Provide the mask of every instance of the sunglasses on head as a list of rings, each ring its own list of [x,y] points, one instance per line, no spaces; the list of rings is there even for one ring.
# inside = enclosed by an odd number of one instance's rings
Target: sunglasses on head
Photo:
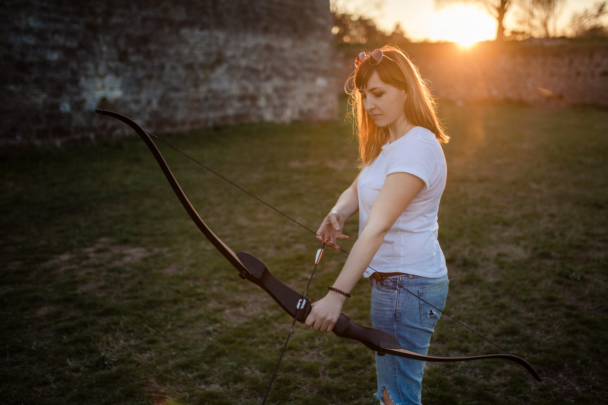
[[[384,57],[394,62],[392,59],[385,55],[381,49],[375,49],[374,51],[370,52],[369,57],[370,64],[373,66],[377,65],[381,62]],[[366,60],[368,56],[365,52],[361,52],[356,59],[355,62],[357,68],[361,66],[362,63]]]

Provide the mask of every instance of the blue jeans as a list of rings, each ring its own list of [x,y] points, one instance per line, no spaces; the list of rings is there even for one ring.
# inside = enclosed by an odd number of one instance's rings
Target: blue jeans
[[[371,317],[373,327],[390,333],[398,339],[402,348],[420,354],[427,354],[432,333],[441,313],[416,297],[419,297],[427,301],[439,310],[443,310],[448,292],[449,281],[447,275],[439,278],[428,278],[406,274],[388,277],[379,282],[371,277],[369,279],[372,286]],[[376,396],[381,402],[384,386],[388,391],[394,405],[421,405],[421,388],[425,362],[417,360],[402,358],[388,354],[381,356],[376,355],[376,361],[378,384],[378,389]],[[417,296],[408,293],[405,289],[409,290]]]

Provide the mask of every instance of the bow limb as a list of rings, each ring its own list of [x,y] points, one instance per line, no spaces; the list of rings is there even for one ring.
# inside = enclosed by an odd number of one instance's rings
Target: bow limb
[[[342,313],[334,327],[333,332],[340,337],[356,340],[360,342],[372,350],[376,351],[380,355],[390,354],[400,357],[423,361],[434,362],[459,362],[489,359],[499,359],[511,361],[519,364],[525,368],[536,380],[541,381],[540,376],[532,366],[520,357],[506,354],[496,354],[466,357],[440,357],[424,355],[409,351],[401,348],[399,341],[392,334],[376,329],[363,327],[350,319]]]
[[[300,308],[297,319],[302,322],[306,319],[311,309],[310,300],[288,287],[277,279],[268,271],[263,263],[248,253],[244,252],[236,253],[213,232],[202,219],[192,205],[176,179],[158,148],[145,130],[130,118],[115,112],[97,109],[97,113],[115,118],[127,124],[141,137],[152,153],[182,205],[198,228],[217,249],[237,270],[241,278],[246,279],[256,284],[269,293],[272,297],[286,312],[295,318],[297,309]]]
[[[192,220],[202,232],[229,262],[240,272],[249,272],[242,262],[237,256],[220,238],[216,236],[201,218],[188,199],[169,167],[161,153],[146,131],[131,119],[118,113],[99,109],[94,110],[103,115],[107,115],[117,119],[129,125],[143,140],[153,154],[175,193]]]
[[[296,318],[299,322],[304,322],[311,310],[311,303],[309,299],[304,297],[274,277],[263,262],[247,252],[236,253],[217,236],[206,224],[201,218],[188,199],[156,145],[145,130],[128,117],[109,111],[97,109],[97,113],[115,118],[129,125],[144,141],[154,156],[178,198],[194,223],[218,250],[239,272],[239,276],[250,281],[264,289],[292,318]],[[466,357],[452,357],[446,358],[418,354],[401,348],[397,339],[389,333],[376,329],[363,327],[352,320],[344,314],[341,314],[332,331],[339,337],[356,340],[375,351],[380,355],[389,354],[421,361],[438,362],[450,362],[469,361],[485,359],[501,359],[516,362],[528,370],[537,380],[541,380],[538,374],[531,365],[521,358],[512,355],[500,354]]]

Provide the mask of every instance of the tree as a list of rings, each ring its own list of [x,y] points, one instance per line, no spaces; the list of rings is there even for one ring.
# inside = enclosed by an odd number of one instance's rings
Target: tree
[[[467,3],[478,4],[484,7],[487,12],[494,18],[496,19],[497,23],[496,41],[502,42],[504,39],[504,33],[505,29],[503,23],[506,14],[509,10],[513,2],[512,0],[435,0],[435,7],[442,8],[455,3]]]
[[[557,30],[556,23],[565,3],[565,0],[519,0],[517,5],[520,12],[518,23],[520,27],[531,35],[538,37],[549,37],[557,35]]]
[[[377,42],[385,37],[385,34],[377,28],[373,20],[360,16],[357,18],[350,14],[334,14],[334,26],[332,30],[334,34],[337,43],[345,42],[346,43],[358,43]]]
[[[608,32],[601,22],[601,18],[608,13],[608,6],[606,1],[595,3],[591,8],[586,9],[579,13],[573,13],[570,22],[569,27],[572,33],[576,37],[591,37],[608,36]]]
[[[330,11],[334,14],[349,14],[356,17],[365,16],[372,19],[382,13],[382,10],[385,4],[385,0],[330,0]]]
[[[392,33],[386,33],[377,26],[373,16],[381,13],[385,0],[359,0],[355,1],[339,0],[332,0],[330,4],[332,13],[334,18],[334,25],[332,29],[336,44],[345,43],[358,44],[373,43],[378,45],[387,43],[391,43],[401,45],[410,41],[405,37],[405,32],[399,23],[396,23]]]
[[[372,19],[360,16],[357,18],[350,14],[342,14],[334,13],[334,25],[332,29],[336,44],[345,43],[357,44],[373,43],[378,45],[387,43],[391,43],[401,45],[410,41],[405,36],[405,32],[399,23],[396,24],[392,33],[388,34],[378,28]]]
[[[397,22],[394,27],[392,32],[389,37],[389,42],[400,45],[406,43],[410,42],[405,31],[399,22]]]

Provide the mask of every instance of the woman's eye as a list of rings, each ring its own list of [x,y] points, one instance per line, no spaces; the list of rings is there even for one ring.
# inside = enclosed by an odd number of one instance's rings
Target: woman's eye
[[[375,94],[373,95],[377,98],[379,98],[385,94],[383,93],[377,93],[379,94]]]

